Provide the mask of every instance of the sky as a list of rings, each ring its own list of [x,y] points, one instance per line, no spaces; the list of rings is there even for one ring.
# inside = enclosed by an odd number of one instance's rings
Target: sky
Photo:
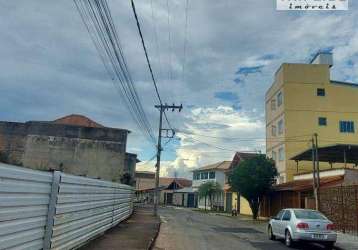
[[[191,177],[191,169],[224,160],[231,160],[236,151],[265,151],[265,124],[264,99],[265,93],[272,83],[275,72],[283,62],[307,63],[318,50],[331,51],[334,57],[331,79],[358,83],[358,3],[350,0],[349,11],[277,11],[275,1],[271,0],[188,0],[187,13],[185,0],[135,0],[137,11],[143,30],[143,34],[163,102],[183,104],[182,112],[166,112],[173,127],[178,130],[175,138],[169,141],[164,139],[163,144],[161,176]],[[0,94],[0,120],[24,122],[31,120],[52,120],[70,114],[82,114],[106,126],[131,130],[126,151],[137,154],[140,161],[137,169],[154,171],[154,161],[147,161],[155,155],[155,146],[147,141],[132,119],[106,71],[75,6],[73,1],[20,0],[0,2]],[[147,116],[154,131],[158,130],[159,112],[153,106],[158,104],[129,0],[107,0],[110,8],[128,66]]]

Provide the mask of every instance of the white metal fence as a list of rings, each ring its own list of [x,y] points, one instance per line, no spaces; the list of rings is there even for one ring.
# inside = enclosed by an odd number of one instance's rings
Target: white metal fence
[[[127,218],[133,212],[133,187],[121,184],[65,174],[57,171],[51,173],[21,168],[0,163],[0,250],[7,250],[70,249],[76,248]]]

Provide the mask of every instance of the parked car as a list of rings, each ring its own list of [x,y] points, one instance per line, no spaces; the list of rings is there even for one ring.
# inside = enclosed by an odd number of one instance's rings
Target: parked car
[[[286,246],[291,247],[294,242],[301,241],[315,242],[323,244],[328,249],[332,249],[337,239],[337,234],[334,230],[334,224],[321,213],[319,211],[307,209],[283,209],[274,217],[269,221],[268,228],[268,235],[271,240],[279,238],[285,239]]]

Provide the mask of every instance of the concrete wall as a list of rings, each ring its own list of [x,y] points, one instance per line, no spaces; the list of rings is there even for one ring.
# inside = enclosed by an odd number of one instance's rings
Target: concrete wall
[[[104,179],[110,181],[119,181],[124,170],[125,162],[126,139],[128,131],[124,130],[107,128],[93,128],[41,122],[14,123],[10,122],[0,122],[0,151],[6,154],[8,159],[8,163],[22,166],[34,169],[47,170],[54,169],[61,170],[66,173]]]

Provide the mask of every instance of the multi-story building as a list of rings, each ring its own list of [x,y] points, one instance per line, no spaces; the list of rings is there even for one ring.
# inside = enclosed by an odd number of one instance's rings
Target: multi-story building
[[[278,183],[282,183],[293,180],[293,175],[312,170],[312,162],[303,162],[299,165],[294,161],[289,159],[302,152],[311,147],[311,140],[314,133],[318,134],[318,143],[320,147],[340,143],[351,144],[358,141],[358,135],[356,129],[356,125],[358,121],[358,85],[350,83],[330,80],[330,70],[333,65],[333,56],[329,53],[318,53],[309,64],[287,63],[283,63],[276,73],[274,82],[266,94],[266,148],[267,156],[274,158],[279,174]],[[322,169],[343,167],[338,164],[321,163],[320,168]]]
[[[193,171],[193,180],[192,185],[193,189],[197,192],[201,184],[210,181],[218,183],[223,189],[226,182],[226,171],[230,169],[231,161],[223,161],[213,164],[212,164],[198,168]],[[206,204],[207,208],[212,207],[219,210],[224,210],[224,190],[219,194],[212,198],[213,205],[209,202],[207,198]],[[206,199],[202,198],[198,200],[198,208],[205,208],[205,200]]]

